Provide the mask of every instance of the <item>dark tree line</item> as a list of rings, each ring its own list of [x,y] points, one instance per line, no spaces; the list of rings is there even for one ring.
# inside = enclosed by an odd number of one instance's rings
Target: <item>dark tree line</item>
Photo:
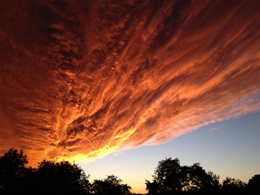
[[[7,195],[23,194],[32,195],[44,195],[48,194],[65,195],[69,194],[72,195],[85,195],[89,194],[104,195],[129,195],[131,187],[126,184],[123,184],[121,179],[113,175],[110,175],[106,178],[102,180],[96,180],[92,183],[89,182],[89,177],[78,165],[69,163],[68,161],[60,161],[62,162],[48,161],[44,160],[38,164],[37,168],[32,168],[27,166],[28,162],[27,157],[22,150],[18,151],[15,149],[10,149],[4,156],[0,157],[0,194]]]
[[[78,165],[70,163],[66,161],[57,162],[44,160],[35,168],[27,166],[28,162],[27,157],[22,150],[11,149],[0,158],[0,194],[6,195],[13,194],[37,194],[41,195],[50,194],[63,195],[67,194],[80,195],[88,195],[92,194],[99,195],[130,195],[131,186],[122,183],[122,180],[113,175],[108,175],[104,180],[95,180],[91,183],[88,176]],[[196,194],[211,194],[222,195],[231,194],[242,195],[247,194],[252,195],[256,195],[260,194],[260,174],[254,175],[247,184],[238,179],[231,178],[227,178],[220,184],[218,176],[211,172],[206,172],[198,162],[190,166],[181,166],[179,159],[167,158],[159,162],[154,172],[152,181],[145,180],[147,193],[153,195]]]
[[[220,185],[219,176],[211,172],[206,172],[199,163],[195,163],[190,166],[181,166],[178,158],[173,159],[171,158],[167,158],[159,162],[154,172],[153,179],[154,180],[150,181],[146,180],[146,189],[150,195],[168,195],[189,194],[202,195],[206,194],[215,195],[228,195],[232,194],[241,195],[255,195],[260,194],[260,174],[254,176],[249,180],[248,184],[238,179],[227,177]]]

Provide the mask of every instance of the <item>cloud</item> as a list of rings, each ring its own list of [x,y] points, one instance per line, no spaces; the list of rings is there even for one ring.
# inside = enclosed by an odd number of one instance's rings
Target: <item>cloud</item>
[[[67,159],[75,161],[90,160],[123,149],[162,143],[207,124],[242,115],[260,110],[260,45],[260,25],[259,3],[255,0],[234,2],[216,1],[179,1],[168,3],[164,1],[142,1],[136,2],[124,1],[75,1],[29,1],[2,2],[0,10],[1,24],[0,36],[1,40],[1,86],[1,102],[0,106],[1,126],[0,146],[2,154],[11,147],[22,148],[27,153],[32,164],[44,159]]]
[[[212,128],[207,131],[213,131],[221,129],[220,127],[215,127],[217,128]]]

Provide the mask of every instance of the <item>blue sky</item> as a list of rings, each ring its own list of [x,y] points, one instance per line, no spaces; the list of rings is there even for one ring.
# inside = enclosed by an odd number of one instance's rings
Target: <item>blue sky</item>
[[[181,165],[190,165],[198,161],[206,171],[211,171],[220,176],[220,180],[224,179],[228,176],[247,182],[253,175],[260,173],[260,157],[259,153],[260,149],[260,112],[255,112],[240,117],[218,122],[201,127],[191,132],[178,137],[166,143],[152,146],[146,146],[134,149],[126,150],[111,154],[90,163],[80,163],[80,165],[90,176],[90,180],[98,179],[102,179],[111,174],[116,175],[133,188],[131,191],[145,193],[145,179],[150,180],[154,170],[158,162],[166,157],[179,158]]]

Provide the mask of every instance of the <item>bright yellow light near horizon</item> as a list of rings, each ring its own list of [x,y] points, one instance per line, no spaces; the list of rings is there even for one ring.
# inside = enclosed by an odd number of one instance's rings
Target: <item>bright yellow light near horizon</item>
[[[104,146],[87,154],[78,153],[76,154],[72,154],[71,156],[67,156],[65,155],[57,157],[56,161],[68,161],[72,163],[78,163],[83,162],[88,163],[94,161],[94,159],[98,158],[102,158],[107,155],[120,149],[120,148],[123,144],[135,131],[135,129],[133,129],[126,132],[124,132],[115,136]]]

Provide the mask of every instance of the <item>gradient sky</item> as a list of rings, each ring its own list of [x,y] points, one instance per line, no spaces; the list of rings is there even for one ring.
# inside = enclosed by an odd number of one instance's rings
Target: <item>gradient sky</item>
[[[94,179],[112,171],[135,189],[142,187],[136,187],[144,183],[143,178],[151,174],[158,161],[170,156],[179,157],[182,164],[201,163],[203,167],[222,175],[236,176],[239,169],[244,170],[243,165],[252,168],[252,172],[259,172],[257,155],[253,153],[255,148],[259,149],[259,140],[254,140],[256,144],[252,150],[250,137],[257,139],[259,134],[260,86],[260,0],[185,0],[165,1],[145,0],[139,1],[123,0],[60,0],[0,0],[0,82],[0,153],[4,154],[10,148],[23,149],[28,156],[30,164],[34,166],[43,159],[69,160],[81,163],[87,173],[89,168],[96,173],[90,173]],[[134,176],[127,178],[123,173],[130,175],[136,172],[143,173],[142,183]],[[123,165],[135,168],[142,167],[142,171],[125,172],[129,169],[118,169]],[[232,159],[253,159],[241,164],[230,159],[233,154]],[[240,173],[241,179],[251,177]],[[114,165],[118,170],[110,170]],[[235,162],[237,166],[229,167]]]
[[[146,193],[145,188],[145,179],[152,180],[152,176],[159,161],[165,159],[165,157],[179,158],[181,165],[191,165],[194,163],[200,163],[203,168],[207,171],[211,171],[220,176],[220,182],[227,177],[239,179],[247,183],[252,176],[260,173],[260,157],[259,153],[260,149],[260,112],[256,112],[245,115],[241,117],[228,119],[201,127],[190,133],[185,134],[168,142],[159,145],[151,146],[146,146],[134,149],[121,151],[113,153],[103,158],[97,159],[90,163],[78,163],[90,176],[90,180],[99,179],[103,179],[107,175],[114,174],[133,187],[132,192],[136,192]]]

